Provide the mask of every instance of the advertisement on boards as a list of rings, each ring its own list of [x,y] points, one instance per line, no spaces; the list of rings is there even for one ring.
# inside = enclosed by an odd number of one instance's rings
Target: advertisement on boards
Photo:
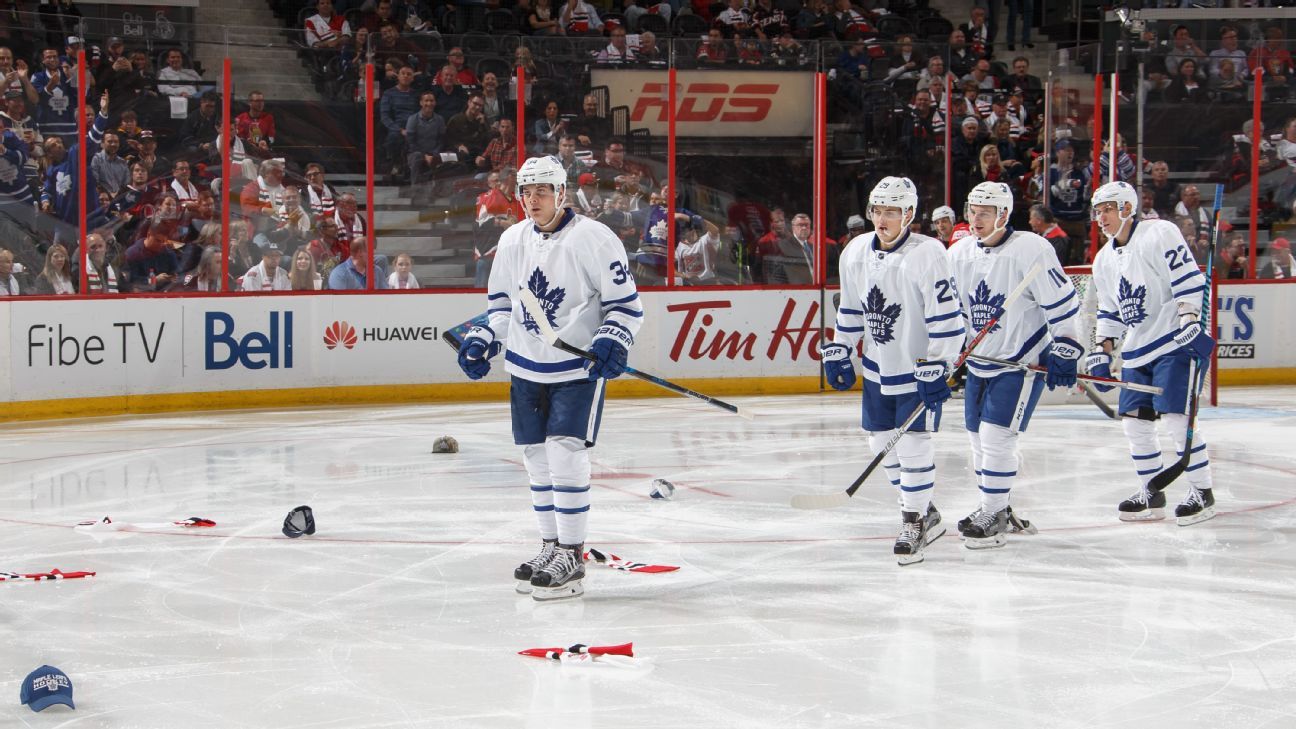
[[[677,135],[683,137],[811,137],[813,132],[814,73],[803,72],[708,70],[679,70],[677,74],[676,115]],[[610,107],[626,106],[629,111],[629,128],[634,129],[647,128],[654,135],[666,135],[668,131],[668,85],[665,71],[593,69],[592,85],[609,87]]]

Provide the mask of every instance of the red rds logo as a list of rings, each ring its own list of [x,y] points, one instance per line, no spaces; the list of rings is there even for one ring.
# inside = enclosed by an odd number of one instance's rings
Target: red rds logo
[[[326,328],[323,338],[324,343],[330,351],[341,345],[348,349],[353,349],[357,341],[355,329],[345,321],[336,321]]]

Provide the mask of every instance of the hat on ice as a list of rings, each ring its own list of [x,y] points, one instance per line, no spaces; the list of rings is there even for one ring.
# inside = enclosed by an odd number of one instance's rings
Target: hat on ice
[[[21,688],[21,703],[29,706],[32,711],[38,712],[54,704],[64,704],[75,710],[73,699],[73,686],[68,676],[59,669],[46,664],[26,675]]]
[[[313,535],[316,531],[316,527],[313,512],[309,506],[302,505],[289,512],[284,521],[282,530],[284,534],[290,538],[296,538],[304,535]]]

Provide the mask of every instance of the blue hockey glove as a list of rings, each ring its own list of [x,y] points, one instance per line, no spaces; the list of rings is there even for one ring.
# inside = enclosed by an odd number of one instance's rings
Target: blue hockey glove
[[[830,386],[837,390],[848,390],[854,386],[857,378],[853,366],[850,349],[847,345],[839,343],[829,343],[820,345],[820,352],[824,367],[826,379]]]
[[[1179,344],[1181,350],[1190,354],[1202,361],[1208,360],[1215,348],[1215,340],[1205,333],[1199,322],[1187,316],[1188,321],[1186,325],[1181,317],[1181,327],[1174,340]]]
[[[466,375],[473,380],[477,380],[487,375],[490,370],[489,359],[497,355],[501,349],[501,345],[493,341],[494,335],[490,330],[483,327],[473,327],[465,337],[460,347],[458,355],[458,364]]]
[[[1074,386],[1077,381],[1077,366],[1079,358],[1084,354],[1083,348],[1077,343],[1072,340],[1063,338],[1055,340],[1050,351],[1047,365],[1046,384],[1050,390],[1060,387],[1066,388]]]
[[[594,340],[589,351],[595,356],[595,361],[587,364],[589,372],[588,377],[592,381],[600,378],[609,379],[615,379],[624,373],[627,364],[628,352],[627,348],[617,341],[610,338],[600,338]]]
[[[925,406],[929,409],[935,410],[939,405],[951,397],[951,392],[948,382],[949,371],[945,362],[938,361],[916,363],[914,373],[917,386],[917,391]]]
[[[1092,376],[1113,378],[1111,369],[1112,361],[1111,355],[1099,350],[1088,355],[1085,364],[1086,372]],[[1115,387],[1091,381],[1090,385],[1099,392],[1109,392]]]

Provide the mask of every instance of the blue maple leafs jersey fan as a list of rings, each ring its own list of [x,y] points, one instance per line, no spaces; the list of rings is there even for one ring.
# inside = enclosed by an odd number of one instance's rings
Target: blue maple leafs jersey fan
[[[1037,263],[1044,263],[1043,271],[1035,277],[1023,295],[1012,303],[996,325],[976,349],[977,354],[1020,362],[1038,363],[1053,339],[1065,338],[1080,342],[1077,335],[1080,300],[1071,281],[1059,264],[1054,250],[1045,239],[1033,233],[1007,228],[1002,242],[993,247],[983,247],[975,236],[964,237],[949,248],[950,261],[962,300],[963,314],[970,336],[975,335],[998,311],[1007,296]],[[971,370],[981,377],[991,377],[1013,370],[970,359],[966,362]]]
[[[892,395],[915,392],[914,363],[919,360],[952,362],[959,355],[965,331],[959,315],[958,298],[943,245],[935,239],[910,232],[889,253],[878,248],[875,233],[870,232],[857,237],[848,245],[840,260],[841,302],[837,315],[834,341],[853,347],[863,339],[862,373],[865,378],[880,385],[882,394]]]
[[[1127,245],[1118,247],[1110,240],[1097,252],[1092,271],[1098,302],[1096,340],[1124,338],[1121,356],[1126,366],[1139,367],[1180,347],[1173,339],[1179,330],[1179,311],[1200,312],[1205,294],[1205,279],[1187,246],[1178,227],[1168,221],[1145,220],[1134,222]]]
[[[629,350],[642,323],[643,308],[627,263],[624,246],[612,231],[602,224],[566,209],[561,225],[551,234],[541,233],[529,219],[516,223],[502,234],[489,280],[489,326],[498,342],[507,343],[505,371],[535,382],[552,383],[585,378],[584,361],[549,345],[540,337],[538,327],[512,295],[523,287],[530,289],[542,305],[551,324],[561,339],[579,348],[588,349],[594,336],[611,331]]]

